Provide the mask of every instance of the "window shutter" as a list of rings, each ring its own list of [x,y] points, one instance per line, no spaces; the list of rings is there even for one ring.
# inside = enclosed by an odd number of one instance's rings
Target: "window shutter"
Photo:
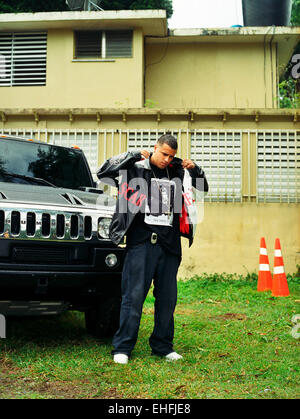
[[[132,31],[124,30],[122,31],[106,31],[106,58],[132,57]]]
[[[46,69],[47,47],[47,33],[2,33],[0,36],[0,86],[40,85],[46,85]]]
[[[75,44],[76,45],[75,50],[75,58],[101,58],[102,56],[101,46],[102,46],[102,31],[77,31],[75,34],[76,41]]]
[[[12,76],[11,72],[12,64],[12,34],[0,34],[0,86],[10,86],[11,84],[11,80]]]

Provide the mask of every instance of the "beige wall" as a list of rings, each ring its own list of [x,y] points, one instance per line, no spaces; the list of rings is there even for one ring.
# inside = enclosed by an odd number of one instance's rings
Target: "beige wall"
[[[133,58],[121,58],[111,62],[85,62],[73,61],[74,41],[73,31],[68,29],[48,30],[47,63],[47,77],[46,86],[33,86],[1,87],[1,107],[7,108],[142,108],[145,102],[150,106],[161,108],[267,108],[276,107],[277,90],[276,45],[272,46],[245,42],[232,44],[224,43],[166,43],[146,43],[144,64],[144,42],[142,30],[134,29]]]
[[[146,44],[146,100],[154,102],[158,108],[213,108],[217,107],[238,108],[267,108],[277,107],[276,100],[277,95],[276,84],[276,47],[272,46],[272,54],[269,45],[264,48],[264,44],[240,43],[231,44],[221,43],[201,43],[169,44]]]
[[[76,108],[127,107],[143,107],[143,33],[139,30],[135,30],[133,40],[133,58],[123,58],[117,59],[113,62],[72,62],[74,49],[73,40],[73,31],[65,29],[48,30],[47,63],[47,77],[46,86],[33,86],[1,87],[1,107],[10,108]]]
[[[260,204],[243,202],[245,203],[204,203],[204,220],[198,225],[194,243],[190,249],[186,240],[182,238],[183,248],[183,259],[179,274],[181,278],[189,277],[203,273],[235,273],[244,275],[254,272],[258,273],[260,241],[261,237],[265,237],[271,270],[273,273],[274,259],[274,251],[275,237],[280,239],[286,273],[295,273],[300,262],[300,206],[296,204]]]

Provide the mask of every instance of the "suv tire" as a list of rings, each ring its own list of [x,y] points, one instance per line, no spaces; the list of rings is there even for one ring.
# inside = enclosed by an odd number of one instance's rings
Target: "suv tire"
[[[105,300],[100,300],[98,304],[94,307],[85,311],[85,322],[87,333],[88,333],[96,337],[112,337],[118,329],[119,325],[120,312],[121,298],[115,297],[111,297]]]

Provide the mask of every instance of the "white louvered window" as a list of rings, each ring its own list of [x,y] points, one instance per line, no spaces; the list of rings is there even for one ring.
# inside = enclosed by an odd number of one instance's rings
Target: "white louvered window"
[[[257,174],[257,198],[258,202],[289,202],[287,203],[299,202],[300,194],[300,132],[296,131],[263,131],[257,133],[257,157],[258,161]]]
[[[125,58],[132,57],[132,30],[118,30],[96,31],[90,30],[92,31],[75,31],[75,59],[81,60],[96,59]]]
[[[214,202],[242,202],[242,171],[241,167],[242,155],[242,133],[235,131],[200,131],[196,130],[192,133],[191,140],[191,158],[204,169],[209,185],[209,191],[205,197],[205,201]]]
[[[47,33],[0,33],[0,86],[7,86],[46,85],[46,69],[47,47]]]

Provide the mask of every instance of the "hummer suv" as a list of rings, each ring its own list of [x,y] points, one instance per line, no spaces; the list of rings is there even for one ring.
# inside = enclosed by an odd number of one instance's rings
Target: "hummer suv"
[[[108,237],[108,230],[115,204],[115,199],[104,193],[93,180],[89,166],[83,152],[77,148],[69,148],[12,136],[0,136],[0,314],[7,316],[56,314],[68,309],[84,311],[87,331],[98,336],[108,336],[113,334],[118,327],[120,303],[120,288],[124,249],[113,244]]]

